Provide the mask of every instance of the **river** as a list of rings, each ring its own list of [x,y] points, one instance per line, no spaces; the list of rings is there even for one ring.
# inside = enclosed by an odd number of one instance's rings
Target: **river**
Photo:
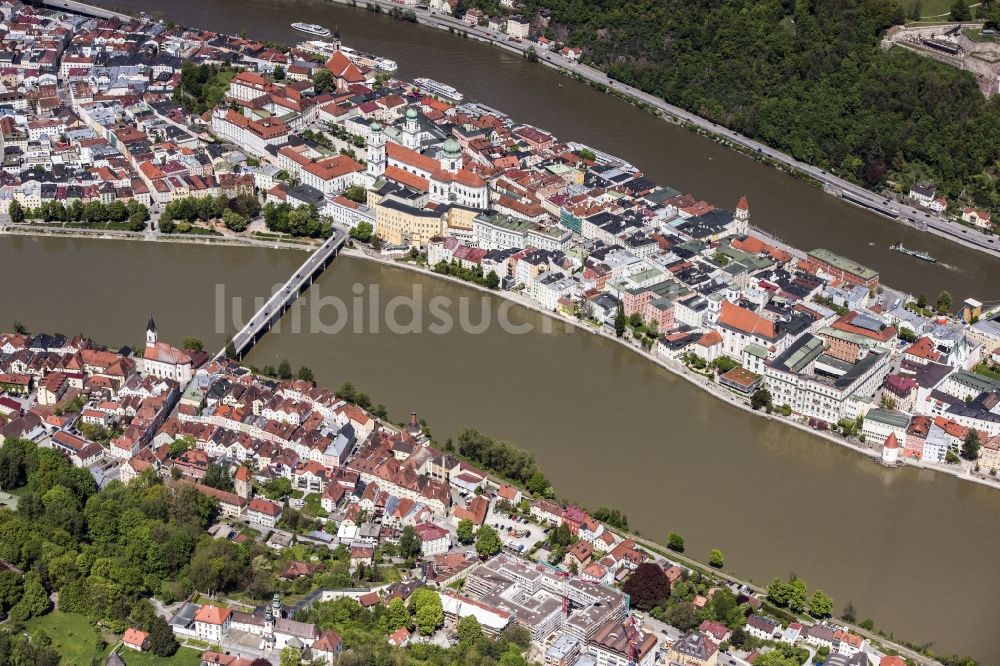
[[[710,548],[722,548],[730,571],[760,583],[793,572],[833,596],[838,611],[848,600],[886,631],[912,641],[933,642],[936,650],[968,652],[988,662],[1000,662],[1000,646],[992,613],[1000,590],[1000,577],[990,560],[999,545],[1000,492],[941,474],[909,468],[887,470],[859,455],[811,435],[731,408],[611,341],[558,325],[544,334],[545,317],[517,307],[508,315],[512,325],[531,324],[537,332],[514,336],[493,325],[480,335],[458,331],[445,335],[354,332],[353,324],[337,335],[293,333],[290,312],[248,357],[249,364],[276,364],[282,359],[313,368],[319,383],[334,387],[347,380],[387,406],[393,419],[404,420],[411,410],[426,418],[439,442],[465,427],[475,427],[532,451],[562,497],[593,508],[603,505],[622,509],[641,534],[661,541],[669,530],[684,535],[690,556],[705,558]],[[227,326],[215,327],[214,285],[223,281],[228,296],[261,295],[288,276],[304,255],[298,252],[81,239],[0,237],[0,305],[8,320],[20,319],[36,330],[82,331],[109,344],[139,343],[147,314],[154,313],[163,338],[176,343],[184,335],[198,335],[212,350],[223,343]],[[354,285],[378,286],[381,303],[422,289],[424,321],[431,319],[426,303],[432,295],[470,303],[471,322],[480,321],[482,293],[447,282],[343,255],[317,282],[306,301],[337,297],[353,308]],[[498,302],[493,298],[485,311],[496,320]],[[320,319],[329,325],[331,308]]]

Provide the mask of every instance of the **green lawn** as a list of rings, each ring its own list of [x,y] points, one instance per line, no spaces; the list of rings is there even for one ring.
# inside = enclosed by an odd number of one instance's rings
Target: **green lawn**
[[[193,649],[181,647],[172,657],[159,657],[150,653],[140,653],[124,647],[119,650],[118,654],[128,666],[199,666],[201,662],[201,652]]]
[[[920,4],[921,14],[921,18],[941,17],[941,15],[946,15],[950,13],[953,0],[921,0]],[[913,5],[912,1],[908,3],[904,3],[904,11],[909,12]],[[975,4],[975,0],[969,2],[970,5]],[[973,10],[973,16],[976,11]],[[946,16],[942,18],[950,18]]]
[[[388,565],[390,566],[379,566],[380,580],[384,583],[389,583],[401,581],[401,574],[395,566]]]
[[[319,493],[312,493],[304,498],[304,504],[303,511],[310,516],[321,517],[325,517],[329,514],[321,507],[321,499],[322,495]]]
[[[94,658],[100,657],[100,653],[97,649],[97,633],[89,619],[83,615],[54,611],[44,616],[33,618],[25,623],[26,631],[30,633],[39,629],[44,630],[52,641],[52,646],[60,655],[64,664],[90,664]]]
[[[995,379],[1000,380],[1000,367],[992,366],[986,362],[978,364],[974,369],[975,373]]]
[[[213,229],[206,228],[206,227],[193,226],[188,233],[188,235],[198,235],[219,236],[224,235]]]

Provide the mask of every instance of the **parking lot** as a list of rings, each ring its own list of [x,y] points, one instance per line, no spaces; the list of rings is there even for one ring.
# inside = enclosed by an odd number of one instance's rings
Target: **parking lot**
[[[545,528],[531,522],[527,522],[522,518],[512,518],[506,514],[495,512],[494,508],[495,504],[491,504],[484,523],[498,530],[503,544],[515,550],[522,546],[522,552],[528,552],[537,542],[542,541],[546,538]],[[514,532],[509,532],[507,528],[528,533],[522,536],[514,536]]]

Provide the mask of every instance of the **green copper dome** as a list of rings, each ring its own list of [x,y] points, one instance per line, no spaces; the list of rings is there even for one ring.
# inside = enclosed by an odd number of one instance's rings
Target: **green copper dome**
[[[418,115],[416,110],[412,108],[408,108],[410,109],[407,109],[406,114],[405,113],[406,118],[411,120],[416,119]]]
[[[461,145],[454,137],[450,137],[443,143],[443,149],[446,155],[453,156],[457,156],[461,154]]]

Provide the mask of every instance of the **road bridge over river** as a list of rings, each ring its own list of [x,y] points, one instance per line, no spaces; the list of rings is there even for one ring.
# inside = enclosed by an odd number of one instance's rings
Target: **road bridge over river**
[[[43,0],[42,3],[45,6],[69,11],[99,18],[116,18],[125,21],[129,21],[133,19],[129,15],[119,12],[73,0]]]
[[[235,349],[235,359],[242,359],[256,343],[291,306],[295,301],[332,262],[343,246],[347,238],[346,232],[335,227],[332,236],[308,256],[306,260],[286,283],[275,293],[268,300],[236,334],[230,341]],[[216,354],[216,360],[226,356],[226,347]]]

